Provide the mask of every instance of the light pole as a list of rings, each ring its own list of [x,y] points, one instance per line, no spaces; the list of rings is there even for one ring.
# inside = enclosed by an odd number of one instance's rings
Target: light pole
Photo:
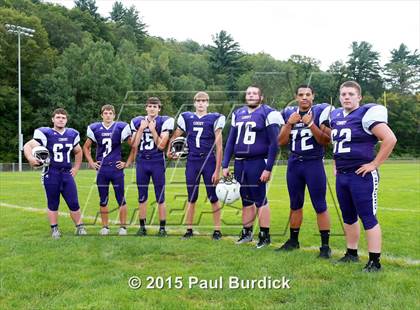
[[[6,24],[5,26],[8,32],[17,34],[18,38],[18,137],[19,141],[18,143],[19,171],[22,172],[22,161],[23,139],[21,121],[21,71],[20,50],[21,50],[20,45],[20,36],[22,35],[26,36],[33,37],[33,33],[36,33],[34,29],[22,27],[17,25],[10,24]]]

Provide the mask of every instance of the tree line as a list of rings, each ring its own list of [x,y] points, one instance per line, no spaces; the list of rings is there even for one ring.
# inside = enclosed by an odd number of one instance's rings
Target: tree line
[[[316,89],[316,101],[332,103],[338,107],[338,87],[344,80],[351,79],[358,81],[363,89],[364,102],[376,102],[387,106],[389,113],[389,123],[397,136],[398,142],[394,155],[419,157],[420,147],[416,140],[420,126],[420,56],[417,50],[412,51],[403,43],[391,50],[389,62],[382,66],[379,61],[380,55],[369,42],[351,42],[347,62],[335,61],[324,71],[320,69],[320,60],[301,55],[292,55],[286,60],[278,60],[265,53],[252,54],[245,52],[228,32],[221,30],[213,35],[211,45],[203,45],[191,40],[179,42],[173,39],[165,39],[150,35],[135,6],[125,7],[122,2],[115,2],[109,16],[103,17],[97,11],[95,0],[76,0],[73,9],[36,0],[0,0],[0,162],[17,162],[18,133],[17,124],[17,36],[6,31],[5,24],[14,24],[35,29],[34,37],[21,37],[22,93],[22,129],[25,141],[31,138],[34,128],[50,125],[50,112],[58,106],[66,108],[70,114],[69,125],[80,131],[83,137],[88,123],[98,120],[100,106],[106,103],[114,104],[120,113],[119,118],[128,122],[133,116],[144,112],[142,104],[147,96],[156,95],[160,97],[164,105],[162,113],[174,115],[192,103],[192,91],[203,90],[210,92],[213,109],[228,114],[233,104],[242,102],[244,89],[251,84],[256,83],[262,86],[268,104],[280,110],[293,100],[295,87],[303,83],[309,83]]]

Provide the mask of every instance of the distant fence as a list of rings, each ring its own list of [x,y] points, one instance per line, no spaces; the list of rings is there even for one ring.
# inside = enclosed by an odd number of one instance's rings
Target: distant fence
[[[0,163],[0,172],[19,172],[19,167],[18,163]],[[393,158],[389,160],[384,164],[391,162],[394,163],[420,164],[420,158]],[[175,161],[168,161],[167,159],[166,164],[168,168],[181,167],[185,167],[186,163],[186,160],[180,160],[179,162]],[[22,171],[28,171],[39,170],[33,168],[27,163],[22,163]],[[275,165],[282,166],[287,164],[287,160],[283,159],[278,159]],[[89,169],[87,162],[82,162],[81,170]],[[331,159],[325,159],[324,161],[326,165],[330,165],[332,161]],[[233,161],[231,161],[230,165],[233,166]]]

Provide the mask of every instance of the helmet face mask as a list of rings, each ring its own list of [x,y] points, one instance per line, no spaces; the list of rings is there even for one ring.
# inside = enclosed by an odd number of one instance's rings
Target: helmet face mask
[[[32,154],[35,158],[41,162],[41,164],[37,167],[48,167],[50,163],[50,155],[48,149],[42,146],[37,146],[32,149]]]
[[[170,148],[172,154],[179,158],[186,158],[189,152],[189,151],[186,138],[184,137],[179,137],[175,139],[171,142],[171,144]]]
[[[216,194],[218,198],[222,203],[227,204],[231,204],[236,201],[240,198],[240,183],[236,181],[233,177],[225,177],[220,180],[216,187]]]

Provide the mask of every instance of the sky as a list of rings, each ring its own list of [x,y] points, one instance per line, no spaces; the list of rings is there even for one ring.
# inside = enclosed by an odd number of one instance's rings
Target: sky
[[[150,35],[165,38],[173,38],[180,41],[191,39],[201,44],[212,44],[212,35],[224,29],[240,44],[242,50],[247,53],[265,52],[280,60],[286,60],[293,54],[308,56],[321,60],[321,69],[326,70],[330,64],[337,60],[346,61],[351,52],[350,46],[353,41],[367,41],[373,45],[373,49],[381,54],[381,65],[385,64],[390,58],[390,50],[398,48],[401,43],[406,44],[410,50],[420,49],[420,0],[402,1],[364,1],[360,0],[346,1],[304,1],[300,0],[290,1],[255,1],[251,0],[215,1],[192,0],[186,1],[139,0],[135,1],[122,1],[125,7],[135,6],[144,22],[148,25],[147,31]],[[96,0],[98,11],[104,18],[109,16],[114,0]],[[48,1],[58,3],[69,8],[74,7],[74,2],[70,0],[52,1]]]

